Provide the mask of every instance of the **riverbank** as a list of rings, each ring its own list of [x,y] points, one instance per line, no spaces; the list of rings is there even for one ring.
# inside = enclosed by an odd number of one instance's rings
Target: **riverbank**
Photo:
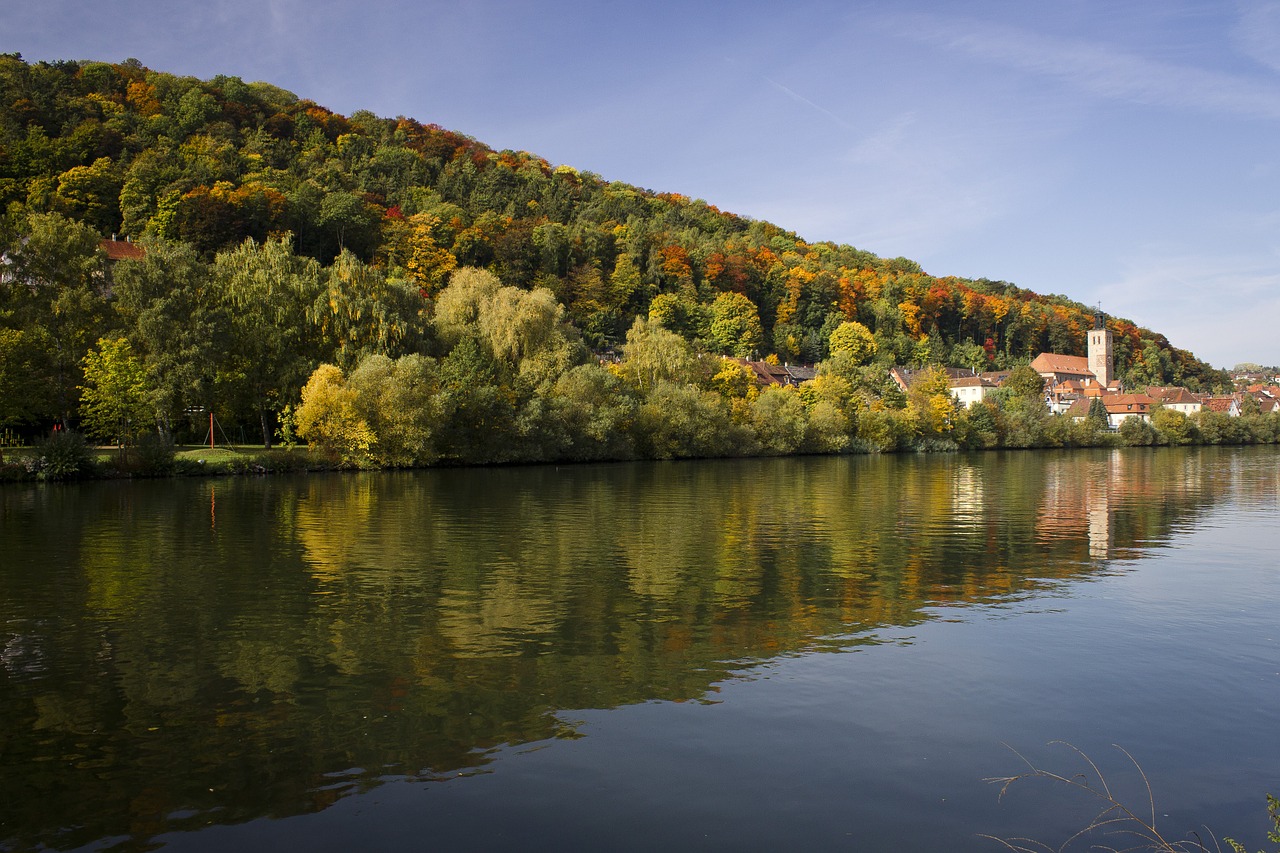
[[[675,458],[751,458],[777,456],[856,455],[886,453],[941,453],[978,450],[1090,449],[1124,447],[1239,446],[1280,444],[1280,414],[1251,415],[1234,418],[1210,413],[1210,418],[1178,419],[1174,429],[1162,429],[1147,422],[1134,420],[1116,431],[1075,428],[1056,417],[1048,420],[1055,428],[1040,430],[1043,441],[1014,444],[918,437],[911,441],[878,443],[853,438],[841,450],[825,452],[811,450],[782,453],[754,444],[718,453],[632,454],[588,459],[565,457],[478,460],[441,458],[408,466],[376,465],[367,457],[358,462],[329,448],[296,445],[267,448],[262,445],[223,446],[171,445],[152,437],[123,451],[117,446],[91,446],[77,433],[56,433],[36,446],[6,448],[0,458],[0,482],[23,482],[134,478],[222,476],[250,474],[300,473],[343,470],[390,470],[402,468],[446,468],[520,464],[570,464],[587,461],[656,461]]]
[[[208,447],[188,445],[142,445],[124,450],[113,446],[95,446],[84,444],[73,434],[70,438],[38,445],[5,449],[0,466],[0,482],[23,482],[137,478],[220,476],[251,474],[293,473],[333,470],[336,466],[317,453],[303,446],[266,448],[261,445]]]

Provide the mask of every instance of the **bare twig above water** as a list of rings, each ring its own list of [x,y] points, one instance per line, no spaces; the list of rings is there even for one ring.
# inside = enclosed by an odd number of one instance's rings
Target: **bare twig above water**
[[[1150,781],[1137,760],[1123,747],[1114,745],[1132,764],[1142,781],[1146,792],[1146,802],[1140,807],[1132,807],[1115,794],[1106,777],[1091,757],[1075,746],[1064,741],[1055,741],[1050,744],[1066,746],[1087,764],[1090,772],[1067,776],[1036,765],[1015,749],[1009,747],[1027,766],[1027,771],[1014,775],[988,778],[983,780],[1000,786],[1000,799],[1016,783],[1034,779],[1043,779],[1059,783],[1100,803],[1102,809],[1079,830],[1057,847],[1030,838],[1005,838],[983,835],[1008,849],[1020,853],[1063,853],[1086,838],[1089,842],[1088,849],[1127,853],[1131,851],[1155,851],[1159,853],[1222,853],[1223,849],[1210,831],[1208,844],[1194,831],[1185,839],[1173,840],[1157,827],[1155,800]],[[1229,850],[1238,851],[1242,849],[1228,839]],[[1113,843],[1098,843],[1098,837],[1117,840]]]

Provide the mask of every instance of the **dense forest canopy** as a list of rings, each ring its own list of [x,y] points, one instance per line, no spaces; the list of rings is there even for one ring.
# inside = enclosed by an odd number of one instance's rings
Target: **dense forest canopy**
[[[86,393],[112,398],[111,382],[125,382],[167,430],[193,410],[217,410],[230,420],[259,422],[268,443],[321,364],[347,375],[371,358],[419,358],[417,382],[476,396],[482,388],[501,389],[497,401],[450,400],[471,414],[473,426],[524,416],[530,396],[595,363],[589,352],[623,351],[631,365],[647,345],[699,372],[699,388],[712,393],[721,355],[813,364],[832,358],[831,337],[844,324],[855,324],[872,337],[864,363],[1008,369],[1044,351],[1081,355],[1095,311],[1063,296],[1042,296],[1005,282],[932,276],[905,258],[885,259],[847,245],[812,243],[775,225],[721,211],[704,201],[630,186],[523,152],[496,151],[463,134],[405,117],[343,116],[272,85],[219,76],[206,81],[148,70],[136,61],[27,63],[18,54],[0,56],[0,243],[5,259],[0,286],[0,427],[34,429],[96,417],[81,404]],[[1118,374],[1131,385],[1174,384],[1207,391],[1226,377],[1153,331],[1110,317]],[[98,239],[114,236],[147,246],[145,259],[115,263],[106,273]],[[606,395],[610,381],[645,390],[622,369],[575,379]],[[441,297],[462,270],[467,296]],[[849,370],[843,381],[876,390]],[[441,319],[446,304],[462,314]]]

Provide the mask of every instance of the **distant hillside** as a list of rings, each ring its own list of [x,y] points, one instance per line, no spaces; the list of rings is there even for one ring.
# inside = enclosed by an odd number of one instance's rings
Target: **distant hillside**
[[[886,259],[846,245],[810,243],[782,227],[721,211],[704,201],[643,189],[546,161],[527,152],[497,151],[460,133],[408,118],[381,118],[363,111],[345,117],[275,86],[220,76],[206,82],[149,70],[135,61],[28,63],[16,55],[0,56],[0,200],[9,212],[10,234],[20,213],[55,212],[91,226],[102,235],[188,243],[206,260],[244,241],[292,232],[294,251],[328,266],[344,249],[390,278],[412,283],[428,299],[440,291],[455,267],[486,267],[507,285],[552,290],[587,343],[598,349],[620,343],[636,315],[648,315],[715,352],[774,353],[784,362],[814,362],[826,357],[827,336],[843,320],[857,320],[873,331],[882,362],[1006,368],[1045,350],[1082,355],[1092,309],[1065,297],[1040,295],[1005,282],[933,276],[904,258]],[[1134,385],[1183,384],[1194,389],[1220,383],[1222,375],[1157,333],[1111,317],[1119,375]],[[726,290],[744,294],[755,307],[763,334],[759,340],[725,340],[724,325],[713,331],[712,302]]]

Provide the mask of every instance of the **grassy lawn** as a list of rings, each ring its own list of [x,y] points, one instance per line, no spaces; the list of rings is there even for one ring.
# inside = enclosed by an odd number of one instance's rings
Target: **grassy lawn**
[[[332,466],[303,446],[287,449],[276,447],[268,451],[261,445],[217,446],[213,448],[203,445],[177,445],[175,451],[176,473],[189,475],[196,474],[257,473],[327,469]],[[138,450],[130,446],[127,460],[122,458],[119,447],[110,445],[88,447],[91,459],[100,473],[107,476],[113,476],[112,472],[137,472],[140,458]],[[4,447],[3,462],[10,466],[39,456],[37,447]]]
[[[245,456],[263,452],[263,445],[238,447],[234,448],[223,446],[216,446],[212,448],[202,445],[180,445],[175,447],[175,459],[186,460],[208,463],[219,463],[228,462]],[[305,453],[305,448],[298,451]]]

